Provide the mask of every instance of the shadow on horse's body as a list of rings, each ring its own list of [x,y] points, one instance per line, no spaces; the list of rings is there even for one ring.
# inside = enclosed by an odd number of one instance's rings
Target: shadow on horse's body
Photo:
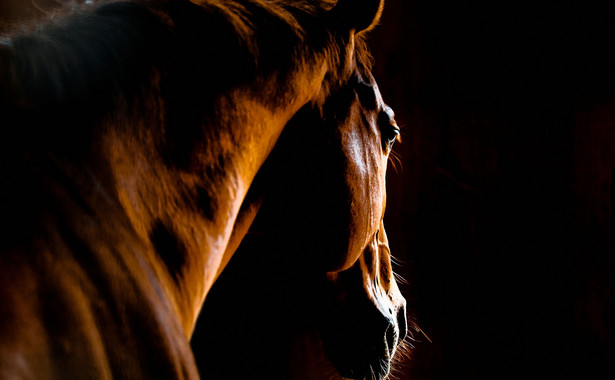
[[[196,361],[203,376],[212,379],[337,379],[341,376],[354,379],[382,379],[389,373],[392,359],[407,330],[405,302],[397,286],[391,265],[391,258],[383,222],[385,199],[385,175],[389,153],[399,134],[391,109],[383,103],[379,90],[370,72],[367,57],[358,56],[355,74],[334,91],[323,105],[306,105],[289,123],[275,148],[253,183],[254,192],[262,195],[263,199],[254,222],[225,271],[214,285],[206,301],[192,340]]]
[[[126,0],[84,6],[39,25],[0,37],[0,114],[12,137],[3,139],[0,148],[3,170],[0,205],[5,219],[0,254],[0,378],[194,378],[198,376],[188,341],[204,298],[228,257],[223,256],[227,247],[237,245],[254,212],[248,205],[239,213],[249,187],[289,119],[306,103],[322,104],[333,89],[348,77],[355,50],[362,45],[354,34],[371,26],[381,13],[381,0],[300,2],[151,0]]]

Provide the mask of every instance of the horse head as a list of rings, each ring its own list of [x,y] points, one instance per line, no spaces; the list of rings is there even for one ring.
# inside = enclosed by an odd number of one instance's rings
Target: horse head
[[[320,130],[309,117],[299,114],[296,118],[305,132],[319,136],[319,132],[327,134],[325,146],[315,141],[311,150],[313,163],[319,171],[316,181],[297,167],[300,196],[295,198],[296,206],[285,204],[286,215],[281,219],[286,221],[303,218],[290,229],[278,226],[278,232],[295,241],[288,246],[297,247],[298,254],[289,249],[289,255],[297,254],[300,266],[313,273],[325,273],[319,286],[314,285],[320,309],[316,318],[325,353],[340,374],[351,379],[383,378],[389,373],[391,361],[399,344],[405,338],[407,327],[405,301],[397,285],[391,265],[391,254],[383,222],[386,200],[385,177],[389,154],[395,141],[399,139],[399,129],[395,122],[393,111],[383,101],[374,79],[367,70],[360,70],[325,102],[322,112],[324,122]],[[301,139],[309,141],[305,134]]]
[[[380,379],[389,373],[391,361],[399,344],[405,337],[407,328],[405,301],[398,288],[391,265],[391,254],[383,222],[386,200],[385,177],[388,158],[394,142],[399,139],[399,129],[395,122],[393,111],[383,101],[374,79],[368,72],[355,76],[348,86],[343,89],[325,105],[325,118],[337,125],[335,139],[342,148],[342,158],[344,186],[333,187],[337,201],[322,211],[325,218],[338,214],[337,228],[331,225],[319,230],[317,238],[327,243],[328,248],[321,251],[331,260],[338,258],[338,262],[327,269],[327,300],[318,324],[325,351],[338,371],[344,376],[352,379],[373,378]],[[349,113],[339,113],[339,108],[350,99]]]

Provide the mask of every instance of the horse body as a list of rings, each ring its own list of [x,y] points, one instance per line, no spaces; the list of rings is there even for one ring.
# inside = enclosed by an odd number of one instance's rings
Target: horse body
[[[111,1],[74,11],[31,30],[0,38],[0,106],[4,128],[14,130],[14,138],[1,142],[3,167],[2,210],[10,225],[4,229],[0,257],[0,378],[197,378],[197,373],[188,341],[203,300],[225,260],[224,251],[242,237],[232,232],[248,189],[290,117],[307,102],[323,102],[331,85],[347,74],[344,68],[356,31],[369,27],[380,11],[380,1],[367,1],[368,11],[356,11],[351,1],[340,1],[337,6],[322,1],[315,5],[291,3],[191,1],[134,1]]]

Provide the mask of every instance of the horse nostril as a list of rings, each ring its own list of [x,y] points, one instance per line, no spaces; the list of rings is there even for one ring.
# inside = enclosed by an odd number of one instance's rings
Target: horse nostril
[[[401,343],[405,338],[407,334],[408,325],[407,320],[406,309],[405,305],[401,305],[403,306],[398,310],[397,318],[399,329],[399,343]]]
[[[397,346],[398,342],[397,337],[398,339],[398,334],[394,325],[390,323],[386,330],[385,335],[386,342],[387,346],[387,353],[390,357],[391,356],[395,350]]]

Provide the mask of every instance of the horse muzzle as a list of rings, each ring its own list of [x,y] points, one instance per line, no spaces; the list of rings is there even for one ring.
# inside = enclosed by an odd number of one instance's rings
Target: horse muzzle
[[[339,295],[335,305],[330,305],[326,311],[320,328],[324,348],[328,357],[339,374],[348,379],[383,379],[390,373],[391,363],[399,345],[405,339],[407,332],[406,301],[400,294],[383,300],[371,298],[364,292],[349,292]]]

